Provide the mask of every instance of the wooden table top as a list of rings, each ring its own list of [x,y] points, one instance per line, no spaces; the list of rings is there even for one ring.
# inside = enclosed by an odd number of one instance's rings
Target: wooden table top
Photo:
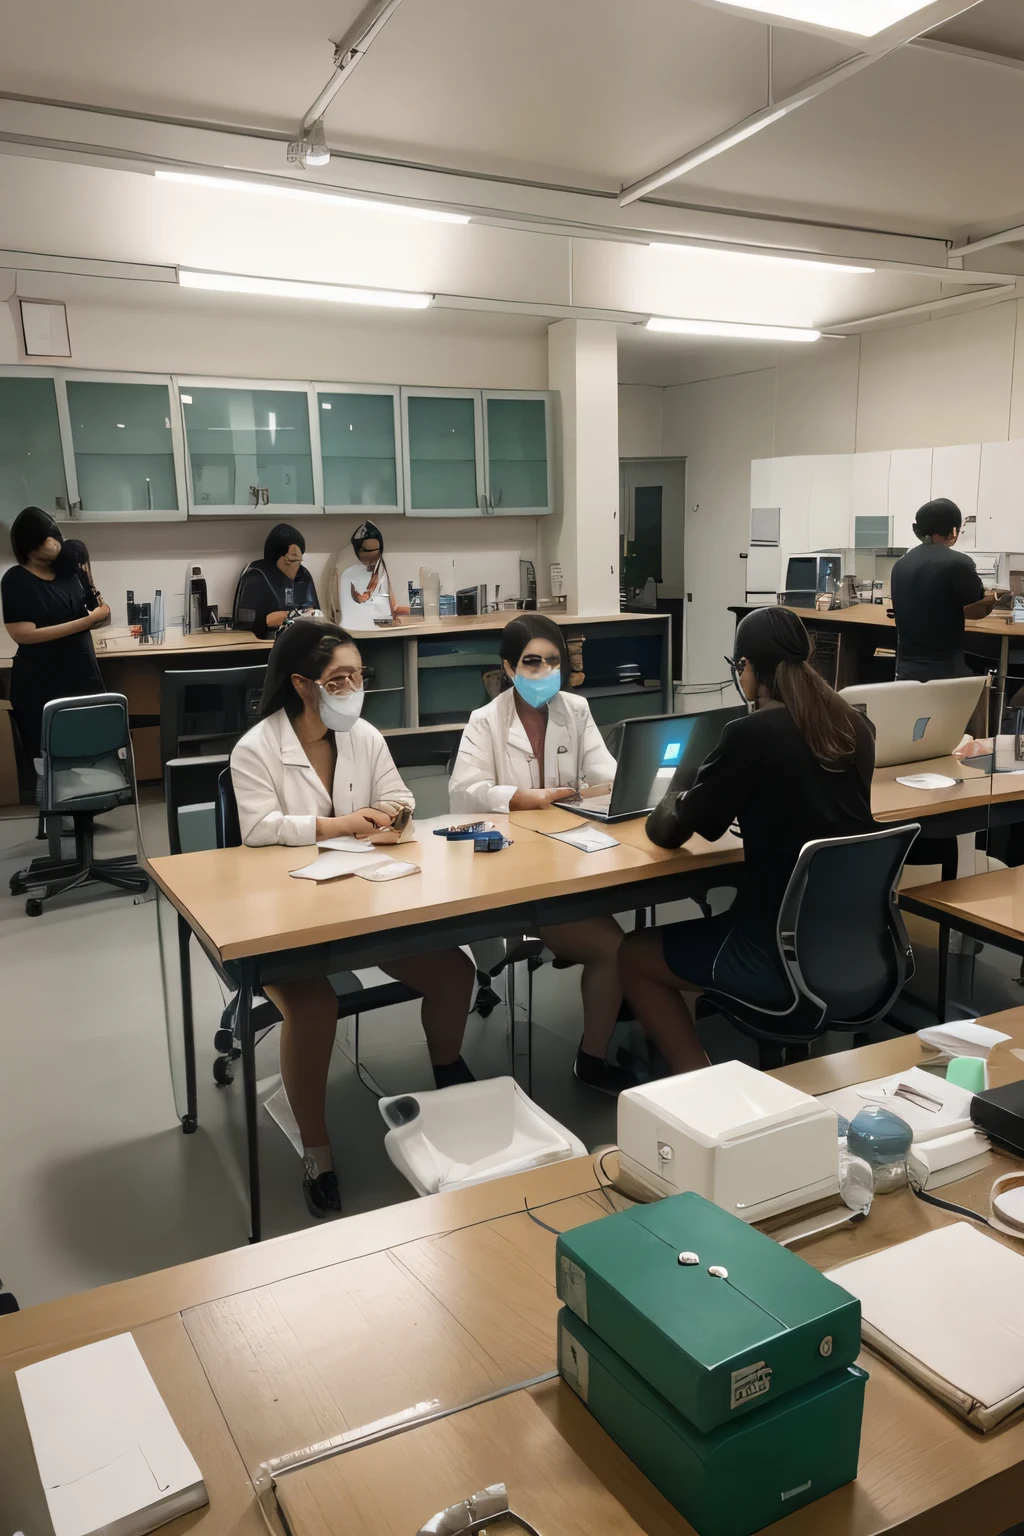
[[[935,909],[937,915],[943,913],[979,924],[997,934],[1024,941],[1024,866],[991,871],[954,880],[912,887],[906,894],[914,900]]]
[[[619,846],[587,855],[525,826],[518,817],[494,815],[487,818],[513,838],[513,844],[496,855],[475,855],[471,842],[448,842],[426,830],[417,841],[381,851],[420,864],[422,873],[378,884],[353,877],[323,884],[290,878],[289,872],[313,861],[313,847],[237,848],[161,857],[149,861],[149,868],[160,889],[224,961],[487,911],[495,908],[585,891],[632,884],[654,874],[679,873],[741,859],[740,841],[729,835],[713,844],[697,838],[671,854],[656,848],[644,836],[642,818],[626,838],[620,825],[612,829]],[[551,812],[554,831],[562,829],[564,813]]]
[[[264,1490],[264,1512],[273,1531],[279,1518],[262,1464],[277,1462],[276,1497],[295,1536],[406,1536],[442,1507],[501,1477],[509,1484],[513,1505],[549,1536],[692,1536],[691,1527],[660,1498],[560,1382],[520,1385],[555,1368],[554,1238],[523,1207],[557,1230],[599,1218],[622,1197],[601,1191],[589,1156],[456,1193],[413,1201],[0,1318],[0,1478],[7,1514],[31,1536],[47,1530],[38,1483],[12,1377],[18,1365],[130,1327],[209,1485],[210,1507],[166,1528],[170,1536],[254,1536],[261,1526],[253,1482]],[[777,1523],[778,1536],[997,1536],[1024,1508],[1024,1418],[981,1437],[876,1356],[860,1359],[870,1374],[858,1481]],[[878,1199],[867,1222],[805,1242],[797,1251],[824,1269],[957,1219],[902,1192]],[[913,1066],[929,1054],[913,1036],[794,1065],[776,1075],[816,1094]],[[394,1415],[416,1417],[512,1387],[510,1395],[313,1465],[285,1470],[292,1453],[355,1434]],[[991,1055],[993,1085],[1022,1077],[1023,1007],[984,1021],[1012,1036]],[[992,1167],[947,1189],[950,1198],[982,1211],[994,1174],[1020,1164],[991,1153]]]
[[[847,608],[821,612],[813,608],[793,607],[792,611],[806,622],[812,621],[821,624],[835,624],[843,626],[873,626],[895,630],[895,620],[887,615],[891,603],[880,604],[860,603]],[[1005,636],[1015,630],[1024,638],[1024,627],[1013,625],[1011,612],[1001,610],[982,619],[966,621],[966,630],[971,632]],[[748,605],[736,605],[750,611]]]
[[[241,645],[248,649],[270,651],[273,639],[260,640],[252,632],[219,628],[183,635],[179,626],[168,627],[164,642],[143,644],[127,635],[105,640],[103,627],[92,633],[98,660],[131,657],[154,660],[181,652],[231,650]],[[405,616],[397,625],[350,630],[357,639],[445,637],[482,630],[499,630],[523,613],[516,610],[501,610],[481,615],[455,616],[426,620],[420,617]],[[542,610],[561,627],[618,622],[633,624],[653,620],[669,623],[668,614],[655,612],[584,615]],[[16,647],[0,625],[0,669],[9,667]]]

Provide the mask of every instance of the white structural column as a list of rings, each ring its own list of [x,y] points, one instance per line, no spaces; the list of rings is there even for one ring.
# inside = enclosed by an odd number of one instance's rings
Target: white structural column
[[[549,388],[558,392],[560,483],[555,512],[542,522],[541,541],[543,569],[539,574],[539,591],[547,591],[547,565],[555,560],[562,564],[570,610],[583,615],[615,614],[619,606],[618,547],[618,504],[619,500],[617,335],[615,326],[610,322],[568,319],[549,326]]]

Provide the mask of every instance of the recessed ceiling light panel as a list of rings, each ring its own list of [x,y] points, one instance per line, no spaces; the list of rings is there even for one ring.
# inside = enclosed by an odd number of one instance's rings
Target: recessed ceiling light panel
[[[695,336],[724,338],[806,343],[817,341],[822,333],[815,329],[740,322],[653,316],[647,321],[646,329],[650,331]]]
[[[760,13],[771,19],[846,32],[861,36],[873,36],[927,8],[933,0],[731,0],[723,0],[728,7]]]
[[[180,287],[210,291],[341,304],[410,309],[426,309],[431,303],[431,295],[402,291],[380,290],[224,273],[179,269],[178,278]]]

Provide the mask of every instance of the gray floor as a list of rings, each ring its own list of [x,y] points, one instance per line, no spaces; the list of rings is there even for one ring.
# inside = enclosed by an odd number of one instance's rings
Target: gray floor
[[[0,1159],[0,1277],[25,1305],[236,1246],[247,1240],[243,1171],[244,1139],[240,1084],[221,1090],[212,1083],[213,1035],[223,1001],[214,972],[194,949],[200,1096],[199,1131],[185,1138],[177,1121],[165,1022],[158,938],[159,903],[93,888],[56,899],[39,919],[25,916],[23,899],[6,895],[9,874],[42,852],[31,817],[0,821],[0,973],[4,977],[0,1021]],[[534,1097],[590,1146],[615,1140],[615,1104],[575,1083],[570,1069],[581,1028],[578,972],[543,967],[536,975]],[[387,1159],[376,1098],[362,1086],[340,1038],[331,1073],[330,1122],[345,1207],[351,1214],[414,1196]],[[362,1058],[387,1093],[431,1086],[429,1066],[413,1003],[363,1016]],[[260,1130],[266,1236],[310,1225],[301,1196],[301,1163],[280,1129],[262,1112]],[[987,948],[977,959],[953,962],[951,994],[964,1014],[988,1012],[1024,1001],[1014,959]],[[464,1054],[479,1076],[508,1070],[504,1007],[485,1021],[472,1017]],[[934,986],[934,954],[918,949],[919,975],[901,1008],[905,1026],[926,1024]],[[738,1055],[754,1061],[754,1046],[719,1021],[710,1022],[705,1041],[714,1060]],[[99,855],[130,851],[133,835],[132,813],[120,812],[96,835]],[[151,853],[166,851],[162,802],[151,797],[142,809],[146,845]],[[276,1030],[258,1047],[258,1071],[266,1093],[276,1084]],[[659,908],[662,923],[697,910]]]

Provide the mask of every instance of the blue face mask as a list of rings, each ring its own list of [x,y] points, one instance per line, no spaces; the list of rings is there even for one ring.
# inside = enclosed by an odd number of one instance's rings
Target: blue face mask
[[[514,678],[514,686],[526,704],[537,710],[547,704],[561,688],[560,669],[556,668],[553,672],[542,678],[535,678],[517,673]]]

